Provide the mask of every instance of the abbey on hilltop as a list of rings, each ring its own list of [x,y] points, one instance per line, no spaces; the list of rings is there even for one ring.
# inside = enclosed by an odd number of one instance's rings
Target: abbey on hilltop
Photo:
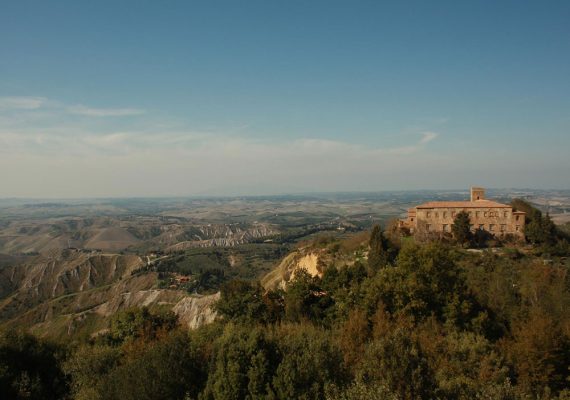
[[[522,238],[524,237],[523,229],[525,222],[525,213],[520,211],[514,211],[512,207],[508,205],[485,199],[485,189],[477,187],[471,187],[471,201],[437,201],[424,203],[408,210],[408,215],[406,219],[400,220],[399,227],[410,229],[411,234],[418,231],[445,233],[450,232],[456,215],[463,210],[469,214],[471,229],[473,231],[480,229],[497,236],[512,235]]]

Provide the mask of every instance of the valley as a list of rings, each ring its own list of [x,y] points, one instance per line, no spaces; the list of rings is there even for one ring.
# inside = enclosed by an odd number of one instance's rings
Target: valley
[[[300,267],[316,275],[322,273],[321,264],[348,265],[366,254],[349,252],[348,262],[327,249],[327,238],[357,238],[359,244],[366,243],[366,232],[376,223],[385,225],[404,214],[410,205],[430,198],[455,199],[465,195],[461,192],[424,192],[339,193],[333,194],[238,198],[68,200],[54,201],[0,200],[0,325],[11,327],[26,327],[41,336],[60,337],[88,337],[106,329],[110,317],[120,310],[144,306],[175,311],[181,321],[192,328],[216,318],[211,306],[217,298],[220,285],[233,279],[259,280],[268,288],[282,288]],[[570,203],[569,192],[526,192],[503,190],[490,194],[508,200],[521,194],[545,211],[549,210],[555,221],[565,222]],[[323,245],[313,245],[319,237]]]

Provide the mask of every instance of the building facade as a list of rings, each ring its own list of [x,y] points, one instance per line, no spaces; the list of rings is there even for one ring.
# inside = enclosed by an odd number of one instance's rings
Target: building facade
[[[480,229],[497,236],[512,235],[517,237],[524,238],[525,213],[515,210],[508,205],[485,199],[485,192],[483,188],[472,187],[470,201],[441,201],[424,203],[408,210],[408,217],[404,220],[400,220],[400,227],[409,229],[412,234],[419,231],[441,233],[451,232],[451,228],[458,213],[464,211],[468,213],[470,220],[470,225],[473,232]]]

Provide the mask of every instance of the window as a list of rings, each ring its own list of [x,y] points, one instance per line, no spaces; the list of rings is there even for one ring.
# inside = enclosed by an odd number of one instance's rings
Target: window
[[[456,213],[454,210],[451,214],[452,218],[455,218],[456,214]]]
[[[469,217],[472,217],[473,213],[471,211],[468,213]]]
[[[517,232],[520,231],[520,226],[518,225],[517,224],[516,229]]]
[[[483,230],[484,228],[484,224],[480,224],[479,227],[479,229]]]
[[[443,224],[443,232],[448,232],[448,224]]]
[[[508,212],[504,212],[504,216],[505,218],[508,217]]]
[[[478,211],[475,212],[476,217],[477,219],[480,215],[480,212]]]
[[[489,226],[489,230],[491,231],[494,231],[495,225],[494,224],[490,224]]]
[[[487,217],[488,216],[488,212],[485,211],[484,213],[484,217]]]
[[[426,217],[429,218],[431,217],[431,212],[427,211],[426,213]]]
[[[413,222],[414,220],[414,218],[409,219]]]
[[[502,224],[500,227],[501,232],[505,232],[506,230],[506,225]]]
[[[515,219],[517,220],[515,221],[519,221],[519,216],[517,215]]]
[[[439,217],[439,213],[437,212],[435,212],[435,218],[438,218]]]
[[[443,212],[443,218],[447,218],[447,212]]]

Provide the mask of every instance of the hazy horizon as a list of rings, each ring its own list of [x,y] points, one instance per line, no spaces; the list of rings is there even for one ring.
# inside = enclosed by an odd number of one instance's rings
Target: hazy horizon
[[[313,198],[332,197],[340,195],[352,196],[392,194],[434,193],[445,194],[469,195],[469,187],[465,188],[448,188],[450,189],[433,188],[381,190],[343,191],[332,191],[279,192],[256,194],[245,193],[241,194],[205,194],[170,196],[171,195],[151,196],[122,196],[100,197],[0,197],[0,202],[19,201],[30,201],[34,202],[47,201],[53,202],[60,201],[80,202],[95,201],[147,200],[152,201],[199,199],[229,199],[287,197],[302,197]],[[517,188],[504,188],[492,187],[485,189],[489,197],[493,197],[497,195],[503,195],[507,192],[568,192],[570,189],[564,188],[525,188],[521,187]]]
[[[221,2],[211,3],[175,2],[167,4],[105,1],[94,3],[28,1],[5,4],[0,19],[0,92],[0,198],[124,198],[267,195],[327,192],[365,192],[407,190],[455,190],[473,185],[502,188],[570,189],[570,81],[567,76],[570,69],[570,2],[519,1],[462,3],[452,1],[391,3],[371,2]]]

